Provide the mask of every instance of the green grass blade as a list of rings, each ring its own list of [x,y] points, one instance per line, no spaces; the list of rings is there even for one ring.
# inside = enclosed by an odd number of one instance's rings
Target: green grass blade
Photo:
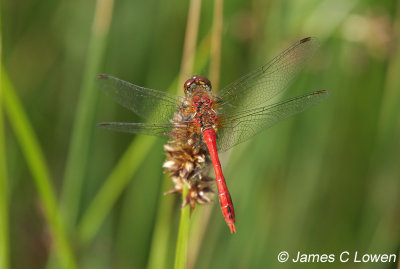
[[[101,225],[119,196],[125,188],[137,170],[156,140],[156,137],[138,136],[131,144],[110,175],[99,191],[87,210],[83,216],[81,221],[78,226],[78,234],[82,244],[88,244],[93,238],[99,229]]]
[[[9,252],[10,254],[9,245],[9,227],[8,204],[8,187],[7,166],[6,157],[5,138],[4,131],[3,108],[3,94],[2,89],[1,64],[0,67],[0,268],[9,268]],[[0,34],[0,62],[2,58],[2,48],[1,31]]]
[[[181,66],[179,74],[178,85],[183,85],[186,79],[191,76],[194,64],[197,41],[198,32],[200,16],[201,4],[202,0],[191,0],[189,7],[187,21],[184,44],[182,59]]]
[[[9,268],[9,233],[8,198],[8,186],[7,169],[5,147],[4,135],[2,105],[1,88],[0,91],[0,268]]]
[[[160,199],[160,201],[156,218],[156,223],[154,228],[152,241],[151,244],[151,248],[149,254],[147,269],[156,269],[165,267],[167,263],[168,247],[170,231],[172,229],[171,224],[171,212],[173,209],[173,199]],[[170,184],[169,178],[165,175],[164,181],[164,185],[162,189],[163,190],[167,189],[166,185]]]
[[[4,135],[4,126],[2,106],[2,100],[1,85],[0,88],[0,268],[8,268],[9,262],[9,236],[8,238],[9,231],[8,222],[9,224],[8,207],[8,185],[6,157]]]
[[[181,215],[180,219],[178,235],[176,250],[175,259],[175,263],[174,268],[177,269],[182,269],[186,268],[187,252],[189,234],[190,220],[190,208],[189,206],[185,206],[181,211]],[[185,184],[182,193],[182,199],[186,199],[185,198],[188,192],[187,186]]]
[[[80,206],[80,198],[90,149],[89,148],[90,142],[95,125],[95,110],[99,91],[94,87],[94,78],[99,69],[104,53],[112,15],[113,5],[113,0],[97,0],[96,9],[89,47],[86,67],[81,88],[81,96],[80,96],[72,134],[72,140],[70,145],[64,180],[64,184],[61,199],[64,211],[69,227],[75,226]]]
[[[213,26],[212,27],[211,53],[210,73],[209,77],[213,84],[213,88],[214,92],[217,92],[219,88],[221,59],[221,47],[222,39],[223,17],[223,0],[218,0],[214,2]]]
[[[49,227],[52,238],[55,243],[55,249],[62,262],[64,268],[77,268],[72,251],[67,239],[66,235],[56,203],[55,195],[48,169],[41,148],[30,123],[18,98],[3,68],[2,73],[2,86],[5,109],[10,120],[11,125],[15,133],[32,174],[36,186],[38,190],[38,194],[46,216],[46,220]]]

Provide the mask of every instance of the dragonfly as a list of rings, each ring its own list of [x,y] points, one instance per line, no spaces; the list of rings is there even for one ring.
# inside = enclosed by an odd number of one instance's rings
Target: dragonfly
[[[121,105],[145,119],[151,119],[152,123],[108,122],[100,123],[99,126],[108,129],[136,134],[159,136],[163,137],[168,136],[174,141],[188,145],[197,145],[207,150],[214,170],[220,205],[224,219],[232,234],[236,232],[234,208],[222,169],[218,154],[225,151],[238,144],[248,140],[255,135],[282,120],[303,111],[325,99],[330,93],[325,90],[314,91],[279,102],[273,102],[273,98],[282,94],[289,86],[293,80],[315,53],[319,46],[318,38],[308,37],[298,41],[282,52],[270,61],[252,72],[238,79],[220,90],[218,95],[213,93],[211,82],[205,77],[194,75],[184,83],[184,96],[175,95],[162,91],[141,87],[119,79],[110,75],[100,74],[96,76],[96,83],[101,90]]]

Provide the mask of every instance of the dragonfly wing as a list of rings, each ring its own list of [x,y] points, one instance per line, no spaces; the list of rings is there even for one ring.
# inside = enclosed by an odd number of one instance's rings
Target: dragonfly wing
[[[116,122],[104,122],[97,125],[102,128],[109,129],[114,131],[125,132],[136,134],[142,134],[146,135],[159,136],[163,137],[175,127],[177,127],[172,123],[167,122],[165,123],[136,123]]]
[[[227,113],[236,110],[244,110],[262,105],[272,98],[285,90],[289,85],[292,80],[304,67],[314,54],[319,47],[319,43],[318,39],[312,37],[308,37],[297,42],[281,53],[272,60],[254,71],[244,76],[225,87],[220,92],[220,96],[223,102],[222,107],[223,113]]]
[[[218,133],[219,137],[217,143],[218,150],[222,152],[234,146],[247,140],[261,131],[272,126],[281,120],[301,112],[325,99],[329,95],[328,91],[317,91],[286,100],[269,106],[252,109],[232,114],[226,117],[222,114],[219,123],[221,127]]]
[[[101,74],[96,76],[96,83],[99,88],[118,103],[144,118],[150,119],[155,122],[165,122],[171,119],[177,108],[177,104],[181,102],[180,97],[157,90],[141,87],[108,75]]]

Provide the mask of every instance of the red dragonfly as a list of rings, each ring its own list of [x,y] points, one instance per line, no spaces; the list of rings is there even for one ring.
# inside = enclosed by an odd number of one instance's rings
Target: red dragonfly
[[[329,96],[327,91],[315,91],[283,101],[271,104],[271,99],[287,89],[291,81],[311,58],[319,47],[319,41],[315,38],[309,37],[300,40],[281,53],[272,60],[259,68],[233,82],[221,90],[218,97],[212,93],[210,81],[203,77],[195,75],[184,83],[185,96],[183,97],[152,89],[141,87],[104,74],[97,75],[97,85],[117,102],[140,116],[151,119],[157,123],[131,123],[109,122],[98,124],[102,127],[118,131],[140,134],[161,136],[170,135],[173,130],[183,130],[181,133],[199,137],[199,142],[208,149],[212,162],[216,177],[219,199],[223,215],[232,233],[236,232],[234,208],[222,171],[218,153],[225,151],[238,144],[247,140],[261,131],[290,116],[303,111]],[[186,117],[180,117],[178,121],[174,114],[180,113]],[[189,136],[183,139],[189,140]]]

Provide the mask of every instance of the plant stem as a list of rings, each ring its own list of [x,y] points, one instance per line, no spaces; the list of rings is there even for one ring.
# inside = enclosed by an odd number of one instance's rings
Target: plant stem
[[[81,93],[74,124],[65,173],[64,184],[62,191],[61,202],[63,206],[64,213],[68,222],[68,228],[70,229],[75,225],[80,207],[80,198],[90,150],[89,146],[95,124],[94,119],[98,93],[94,86],[94,81],[95,75],[99,69],[104,53],[110,25],[111,21],[113,6],[113,0],[97,0],[94,20],[91,35],[86,66],[81,87]]]
[[[211,50],[210,76],[210,79],[212,82],[214,93],[218,90],[219,86],[220,76],[221,49],[222,30],[223,22],[223,0],[216,0],[214,3],[213,25],[212,29]]]
[[[200,12],[201,8],[201,0],[191,0],[188,13],[188,17],[185,35],[184,45],[181,65],[178,82],[179,86],[183,85],[184,81],[191,75],[193,69],[194,61],[194,57],[196,49],[197,38],[199,25]]]
[[[2,66],[2,42],[1,23],[0,25],[0,268],[9,268],[9,227],[8,204],[8,188],[7,165],[6,158],[5,137],[4,132],[3,109],[3,99],[1,70]],[[0,12],[1,15],[1,9]]]
[[[138,136],[131,144],[115,168],[105,182],[84,214],[81,221],[78,226],[78,233],[80,241],[83,245],[87,245],[94,237],[119,196],[126,187],[133,175],[139,168],[142,162],[153,145],[157,137]]]
[[[47,223],[53,240],[55,244],[55,249],[61,261],[64,268],[76,268],[75,260],[70,246],[68,242],[65,230],[56,203],[55,195],[51,180],[45,160],[38,141],[30,123],[16,94],[2,66],[2,86],[4,102],[6,111],[23,153],[30,169],[35,183],[38,190],[38,194],[45,213]]]
[[[156,218],[156,221],[153,233],[150,252],[149,256],[148,261],[147,269],[154,269],[161,268],[165,267],[167,262],[168,248],[169,237],[171,228],[171,213],[173,209],[173,199],[165,199],[161,198],[158,206],[158,210]],[[162,191],[164,191],[170,183],[167,176],[165,176]]]
[[[174,268],[177,269],[183,269],[186,267],[187,253],[188,242],[190,222],[190,206],[185,206],[181,211],[181,215],[180,219],[178,235],[177,242]],[[184,187],[182,191],[182,199],[184,200],[185,199],[188,192],[188,188],[185,184]]]

